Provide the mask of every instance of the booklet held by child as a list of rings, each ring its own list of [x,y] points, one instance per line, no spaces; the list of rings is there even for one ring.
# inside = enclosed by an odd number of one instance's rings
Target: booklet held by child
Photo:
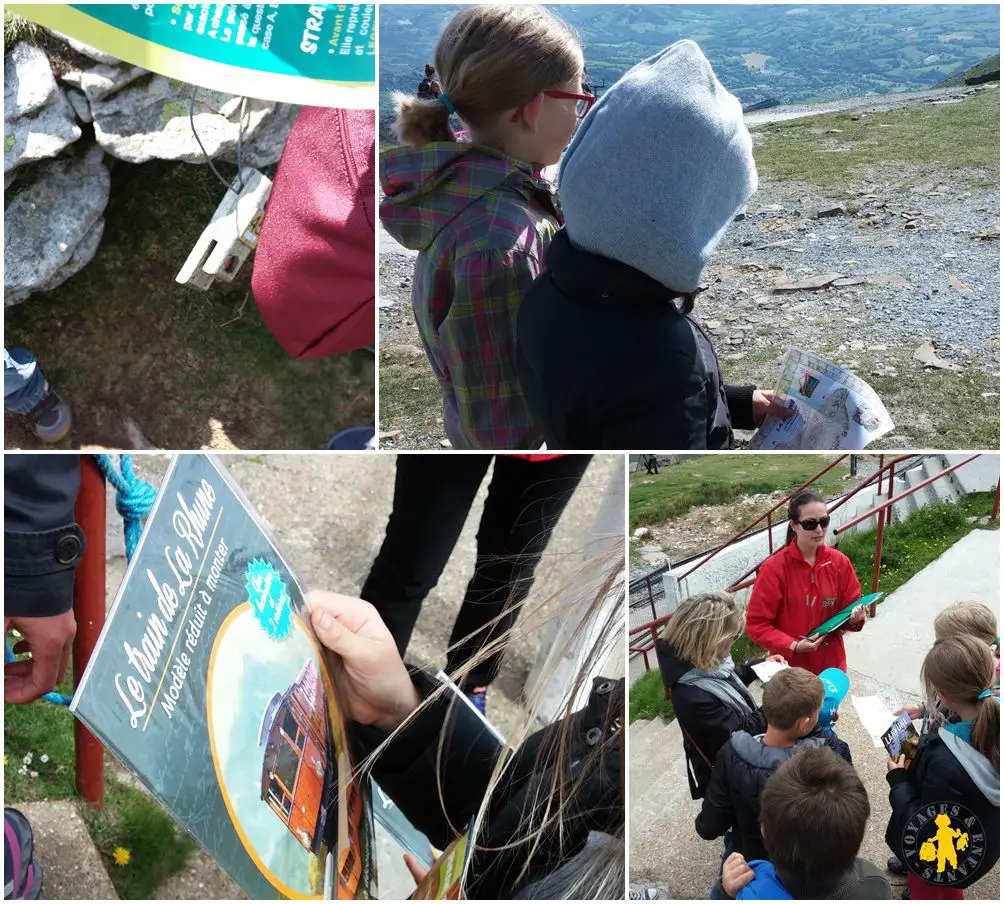
[[[906,713],[900,713],[895,719],[892,724],[881,736],[882,741],[891,759],[897,759],[900,755],[904,756],[908,765],[917,752],[920,739],[919,734],[912,721]]]
[[[218,459],[205,455],[184,455],[174,458],[70,709],[147,787],[252,898],[368,898],[376,896],[374,835],[369,781],[360,781],[325,654],[313,634],[299,585],[250,502]]]
[[[769,415],[750,441],[750,449],[859,450],[892,430],[894,424],[879,396],[867,383],[844,368],[818,355],[790,347],[781,364],[781,374],[775,390],[775,400],[796,412],[788,421]]]

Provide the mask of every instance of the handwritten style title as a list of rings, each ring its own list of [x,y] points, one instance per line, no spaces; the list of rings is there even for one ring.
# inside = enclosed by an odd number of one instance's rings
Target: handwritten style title
[[[145,729],[162,687],[169,674],[170,680],[160,703],[168,717],[172,716],[191,663],[191,658],[203,628],[228,550],[222,539],[215,549],[208,575],[196,601],[196,587],[210,553],[206,545],[211,543],[218,517],[214,518],[217,495],[211,483],[203,477],[190,502],[178,491],[177,504],[171,519],[178,543],[164,545],[164,569],[146,568],[146,575],[151,585],[154,605],[137,645],[123,640],[123,649],[130,668],[125,675],[117,673],[114,680],[116,689],[128,712],[131,726]],[[161,666],[165,650],[169,647],[168,657],[173,657],[165,669]],[[182,630],[185,638],[182,650],[174,655]],[[175,633],[174,621],[187,618],[187,623]],[[172,576],[166,580],[166,571]]]

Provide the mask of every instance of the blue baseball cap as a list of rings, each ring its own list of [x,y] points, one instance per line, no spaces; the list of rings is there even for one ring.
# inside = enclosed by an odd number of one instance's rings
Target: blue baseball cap
[[[836,668],[828,668],[818,675],[824,686],[824,699],[819,718],[819,726],[826,727],[831,723],[835,714],[838,710],[849,689],[849,678],[845,672]]]

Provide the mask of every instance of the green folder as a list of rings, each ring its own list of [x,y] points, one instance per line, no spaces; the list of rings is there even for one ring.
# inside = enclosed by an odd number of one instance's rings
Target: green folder
[[[843,626],[849,619],[853,609],[859,606],[868,606],[880,602],[884,595],[883,591],[864,596],[855,601],[820,625],[809,634],[807,639],[814,639],[822,635],[826,635]]]

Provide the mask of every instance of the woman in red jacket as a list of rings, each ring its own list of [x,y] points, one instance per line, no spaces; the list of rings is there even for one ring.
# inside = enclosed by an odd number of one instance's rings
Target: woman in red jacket
[[[846,671],[846,655],[843,642],[843,631],[860,631],[865,621],[865,606],[856,606],[845,627],[815,640],[807,639],[817,627],[861,597],[861,587],[848,556],[824,543],[829,520],[824,497],[813,491],[803,491],[791,500],[788,511],[789,522],[786,547],[765,560],[759,571],[746,612],[746,630],[751,640],[771,653],[784,655],[791,666],[804,668],[818,674],[830,666]]]

